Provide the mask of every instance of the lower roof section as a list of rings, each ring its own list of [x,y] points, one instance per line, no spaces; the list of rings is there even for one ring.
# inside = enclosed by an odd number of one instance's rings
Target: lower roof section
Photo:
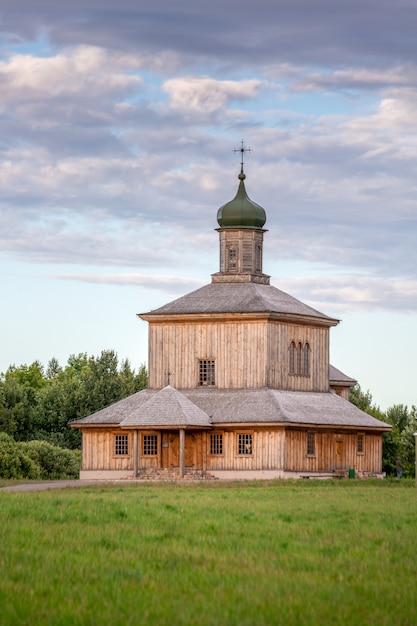
[[[211,429],[217,425],[262,425],[273,424],[333,427],[344,427],[383,430],[390,430],[391,426],[362,411],[348,401],[331,392],[326,393],[285,391],[266,388],[258,389],[237,389],[197,388],[165,393],[165,401],[171,396],[176,397],[176,403],[181,395],[207,416],[206,426]],[[145,389],[95,413],[72,423],[73,427],[120,425],[150,428],[163,426],[155,410],[159,402],[148,402],[165,390]],[[182,419],[172,419],[168,425],[173,428],[193,428],[192,420],[186,424]],[[198,416],[199,426],[203,427],[205,419],[201,413],[194,412]],[[144,404],[153,409],[148,413]],[[188,403],[187,411],[191,410]]]

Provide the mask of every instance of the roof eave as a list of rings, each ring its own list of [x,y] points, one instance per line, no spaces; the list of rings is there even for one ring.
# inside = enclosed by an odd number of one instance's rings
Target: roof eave
[[[241,320],[270,320],[288,322],[288,323],[295,322],[299,324],[330,327],[339,324],[340,320],[334,318],[305,315],[291,313],[271,312],[212,312],[190,313],[154,313],[153,311],[136,315],[141,319],[153,323],[178,322],[187,322],[208,320],[212,321]]]

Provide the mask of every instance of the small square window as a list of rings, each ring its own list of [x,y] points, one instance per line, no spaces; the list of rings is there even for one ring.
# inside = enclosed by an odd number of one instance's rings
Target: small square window
[[[215,361],[213,360],[204,359],[199,361],[199,386],[208,386],[215,385]]]
[[[238,454],[241,455],[252,455],[252,434],[248,434],[244,433],[246,434],[238,434]]]
[[[128,435],[115,435],[115,455],[119,456],[124,456],[128,455],[129,451],[128,450]]]
[[[210,435],[210,454],[213,455],[222,455],[223,453],[223,434],[213,433],[211,434]]]
[[[152,456],[156,456],[158,451],[158,435],[143,435],[143,455]]]
[[[306,443],[307,451],[306,449],[307,455],[308,456],[315,456],[315,433],[307,433]]]

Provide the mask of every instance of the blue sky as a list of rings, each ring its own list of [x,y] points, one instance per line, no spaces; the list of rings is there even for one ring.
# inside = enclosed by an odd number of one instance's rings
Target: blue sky
[[[136,367],[147,360],[147,327],[136,316],[204,284],[218,268],[216,209],[235,195],[240,157],[232,152],[243,138],[253,151],[245,157],[248,195],[267,211],[264,267],[274,285],[343,322],[331,331],[331,362],[359,382],[383,409],[397,403],[417,404],[415,355],[417,351],[417,39],[417,5],[412,0],[366,0],[337,3],[332,0],[276,0],[209,2],[155,0],[150,6],[130,0],[60,0],[18,0],[0,3],[0,265],[2,304],[0,311],[0,371],[37,359],[46,365],[53,355],[64,365],[69,355],[112,348]]]

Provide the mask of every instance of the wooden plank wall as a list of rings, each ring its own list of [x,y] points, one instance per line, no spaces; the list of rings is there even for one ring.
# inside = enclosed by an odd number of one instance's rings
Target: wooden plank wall
[[[169,383],[178,389],[195,388],[198,384],[198,359],[215,359],[216,385],[220,388],[257,388],[266,386],[266,347],[267,325],[265,320],[244,322],[180,323],[151,323],[149,329],[149,387],[154,388],[162,388]]]
[[[207,437],[208,454],[207,457],[207,470],[260,470],[283,469],[284,458],[285,433],[283,429],[275,430],[259,429],[261,430],[241,430],[235,431],[212,431],[223,433],[223,455],[209,455],[210,450],[209,433]],[[237,454],[237,433],[252,433],[253,450],[253,454],[246,456]]]
[[[278,389],[305,391],[329,391],[328,377],[329,369],[329,328],[315,327],[305,325],[287,324],[280,322],[269,322],[268,327],[268,379],[267,386]],[[307,342],[310,348],[310,376],[289,375],[289,346],[293,340],[296,345],[299,341],[303,345]]]
[[[162,388],[169,383],[179,389],[195,388],[198,384],[198,359],[214,359],[216,370],[216,387],[221,388],[261,388],[267,386],[272,388],[307,391],[328,391],[329,349],[329,330],[325,328],[273,322],[265,320],[248,321],[203,322],[149,323],[149,387],[154,388]],[[310,357],[310,376],[289,375],[289,346],[291,341],[304,343],[308,342],[311,350]]]
[[[83,429],[82,466],[82,470],[120,470],[133,469],[133,432],[119,429],[97,429]],[[128,438],[129,456],[115,456],[114,451],[114,441],[115,435],[125,435],[128,434]]]
[[[357,454],[357,432],[347,433],[338,433],[334,431],[315,432],[315,439],[316,455],[309,458],[306,453],[306,430],[287,430],[285,469],[291,471],[331,471],[335,469],[353,469],[357,471],[374,472],[381,472],[382,446],[382,434],[364,433],[364,454]],[[337,455],[337,441],[342,452],[341,460]]]

